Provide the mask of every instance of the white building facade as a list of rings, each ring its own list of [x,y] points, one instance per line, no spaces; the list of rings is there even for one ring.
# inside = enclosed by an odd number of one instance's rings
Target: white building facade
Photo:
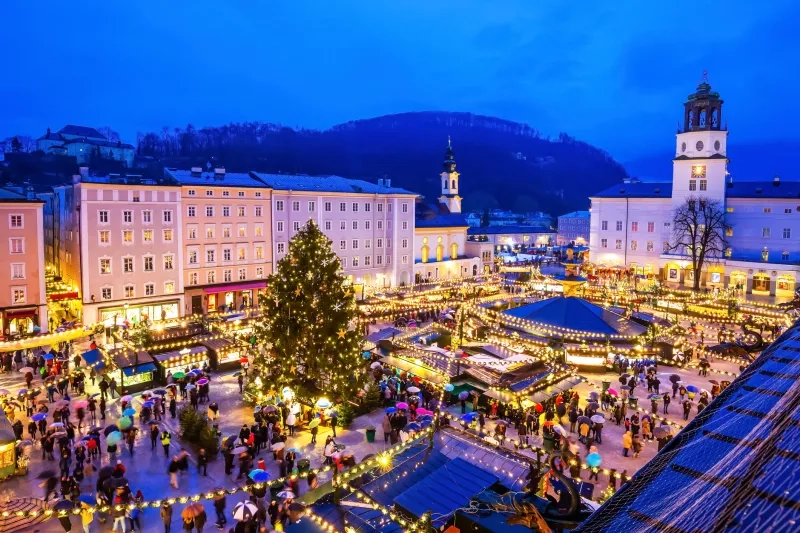
[[[763,181],[737,181],[728,174],[727,129],[722,121],[723,101],[704,79],[684,105],[684,127],[677,133],[672,182],[659,183],[630,180],[591,196],[590,248],[592,263],[608,266],[624,265],[641,274],[651,274],[666,282],[691,287],[695,276],[699,274],[701,286],[709,288],[735,286],[753,294],[791,297],[796,287],[800,266],[800,182],[782,182],[779,177]],[[708,198],[717,201],[726,210],[726,249],[723,257],[706,261],[703,272],[692,272],[690,257],[670,250],[673,214],[689,197]]]

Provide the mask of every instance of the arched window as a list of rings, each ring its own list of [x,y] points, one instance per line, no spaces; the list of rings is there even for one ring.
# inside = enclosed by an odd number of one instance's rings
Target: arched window
[[[718,109],[714,109],[712,112],[711,119],[711,124],[712,128],[717,128],[719,125],[719,116]]]
[[[691,110],[688,115],[688,129],[691,130],[694,128],[694,112],[695,111]]]
[[[443,189],[447,189],[447,185],[448,181],[446,178],[444,181],[443,179],[443,183],[442,187]]]
[[[456,188],[456,181],[454,180],[452,180],[451,185],[451,189],[455,190]]]
[[[444,248],[443,245],[439,244],[436,249],[436,261],[442,261],[443,259]]]
[[[451,243],[451,254],[450,252],[451,259],[456,259],[458,256],[458,247],[457,243],[453,243],[452,245]]]
[[[705,128],[706,124],[706,110],[702,110],[700,113],[699,118],[699,127],[701,128]]]
[[[472,270],[472,274],[473,276],[477,276],[478,272],[478,267],[477,265],[473,265]]]
[[[422,263],[427,263],[429,259],[429,247],[426,245],[422,247],[421,252],[421,259]]]

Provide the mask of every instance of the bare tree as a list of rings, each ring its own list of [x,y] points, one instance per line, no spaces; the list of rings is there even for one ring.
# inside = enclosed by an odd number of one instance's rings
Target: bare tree
[[[725,233],[727,226],[725,222],[725,211],[721,203],[715,200],[691,196],[686,198],[686,202],[675,209],[672,224],[672,241],[668,246],[668,251],[685,256],[691,260],[694,275],[693,288],[698,291],[700,285],[700,274],[706,262],[716,263],[723,257],[727,244],[725,237]]]
[[[105,136],[108,140],[112,142],[116,142],[121,140],[120,134],[107,125],[98,129],[99,132]]]

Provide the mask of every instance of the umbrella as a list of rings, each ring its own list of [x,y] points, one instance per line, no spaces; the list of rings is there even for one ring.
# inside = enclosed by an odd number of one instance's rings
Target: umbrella
[[[18,391],[17,394],[19,396],[25,395],[28,391],[28,390],[23,388]]]
[[[663,400],[663,398],[661,395],[657,394],[653,393],[655,394],[649,394],[647,398],[652,401],[656,401],[657,402]]]
[[[412,423],[414,422],[407,424],[404,429],[404,431],[409,432],[417,432],[421,430],[422,429],[420,425],[417,423]]]
[[[111,433],[120,431],[119,430],[119,429],[116,425],[112,424],[110,424],[103,430],[104,436],[108,437]]]
[[[313,420],[309,422],[308,427],[310,429],[312,429],[320,425],[320,419],[318,418],[314,418]]]
[[[84,400],[83,400],[76,402],[74,405],[75,408],[86,408],[88,405],[88,401]]]
[[[696,393],[700,392],[700,389],[697,387],[693,385],[690,385],[686,387],[687,392]]]
[[[286,499],[290,499],[295,498],[295,495],[293,491],[287,489],[279,492],[277,494],[278,497]]]
[[[608,394],[612,396],[618,396],[618,392],[614,389],[613,388],[609,388],[607,391]]]
[[[248,501],[242,501],[235,505],[233,509],[233,518],[240,522],[250,521],[249,520],[254,517],[258,510],[256,505]]]
[[[433,422],[432,418],[426,417],[418,419],[418,423],[424,428],[427,428]]]
[[[22,448],[34,446],[31,440],[27,439],[24,440],[22,440],[18,441],[17,446]]]
[[[591,422],[601,424],[605,422],[605,419],[603,415],[599,414],[595,414],[590,418]]]
[[[226,437],[223,442],[226,447],[229,447],[234,446],[236,441],[238,437],[234,435],[233,435]]]
[[[273,405],[269,405],[263,408],[264,413],[265,412],[270,413],[275,412],[277,411],[277,407]]]
[[[45,470],[41,472],[37,475],[38,480],[39,479],[48,479],[56,476],[56,473],[52,470]]]
[[[274,444],[273,444],[271,448],[274,452],[275,451],[283,450],[285,447],[286,446],[284,442],[278,442]]]
[[[495,423],[499,426],[508,426],[509,424],[507,421],[503,420],[499,420]]]
[[[189,375],[195,376],[197,375],[201,375],[202,373],[203,372],[199,369],[192,369],[186,374]]]
[[[626,391],[630,391],[630,387],[626,385],[624,385],[620,387],[620,389]]]
[[[201,503],[193,502],[195,503],[188,504],[183,510],[181,514],[181,518],[186,519],[193,519],[205,513],[204,507]]]
[[[601,462],[601,457],[597,452],[591,453],[587,455],[586,459],[586,463],[591,467],[596,468],[600,466]]]
[[[112,445],[114,445],[121,441],[122,437],[122,434],[118,431],[114,431],[107,435],[106,436],[106,440],[107,444]]]
[[[385,411],[388,415],[389,414],[395,413],[397,410],[397,408],[393,407],[389,407],[385,409]]]
[[[286,450],[287,452],[291,452],[297,454],[302,454],[303,452],[297,448],[291,447]]]
[[[131,402],[133,398],[132,397],[131,395],[125,395],[120,398],[120,402]]]
[[[100,393],[95,393],[91,395],[90,398],[94,398],[99,396],[102,394]]]
[[[63,408],[68,406],[69,405],[69,401],[67,400],[60,400],[55,403],[55,407],[59,409],[63,409]]]
[[[676,383],[680,381],[681,380],[681,376],[677,374],[673,374],[669,376],[669,380],[673,383]]]
[[[396,404],[396,407],[399,409],[408,409],[408,404],[404,402],[400,402]]]
[[[143,408],[153,408],[155,404],[153,401],[146,401],[148,402],[144,402],[142,405]]]
[[[453,384],[449,383],[444,386],[444,390],[448,392],[452,392],[453,391],[455,387]]]
[[[130,417],[124,416],[118,420],[118,422],[119,428],[123,430],[130,428],[132,426],[133,422]]]
[[[622,385],[626,384],[629,378],[624,376],[620,376],[618,380]]]
[[[176,379],[181,379],[186,377],[186,373],[185,373],[181,371],[173,373],[173,377]]]
[[[589,393],[589,398],[594,401],[598,400],[599,396],[599,393],[595,391],[593,391]]]
[[[655,428],[654,427],[653,434],[657,440],[666,437],[670,434],[668,428],[663,426],[659,426]]]
[[[78,501],[79,501],[86,504],[91,506],[95,506],[97,503],[97,501],[95,497],[91,495],[87,494],[83,494],[78,497]]]
[[[261,469],[254,469],[247,475],[250,479],[257,483],[263,483],[269,480],[269,474],[265,471]]]
[[[103,479],[111,477],[113,473],[113,467],[109,466],[103,466],[105,467],[101,467],[98,473],[98,477],[99,479]]]
[[[54,359],[54,355],[50,353],[45,353],[43,356],[44,359],[46,360],[50,360]]]
[[[197,385],[203,386],[209,383],[209,379],[207,378],[202,378],[197,381]]]
[[[188,390],[192,390],[196,388],[197,388],[195,384],[189,383],[191,384],[186,385],[185,389]]]
[[[473,413],[468,413],[461,415],[461,420],[470,424],[473,420],[478,414],[477,412],[471,412]]]
[[[591,422],[591,420],[589,417],[585,416],[580,416],[579,418],[578,416],[577,422],[579,425],[584,423],[588,423],[587,424]]]
[[[327,399],[325,398],[321,398],[316,402],[316,406],[323,409],[329,408],[331,406],[331,402]]]
[[[136,414],[136,410],[132,408],[129,407],[122,411],[122,415],[129,417],[133,416]]]
[[[6,389],[0,389],[0,396],[3,396],[11,394],[9,393],[11,392]]]
[[[709,382],[715,385],[719,385],[718,381],[716,380],[709,380]]]
[[[164,389],[157,389],[153,391],[154,394],[163,396],[166,395],[167,391]]]
[[[553,431],[563,436],[566,436],[566,430],[561,425],[557,424],[552,427]]]
[[[465,400],[469,397],[469,393],[467,391],[463,391],[459,393],[458,398],[463,401]]]
[[[374,369],[382,366],[380,362],[376,361],[370,365],[370,368]]]
[[[51,423],[48,427],[50,429],[57,429],[64,428],[64,424],[60,422],[53,422],[55,423]]]
[[[47,417],[46,413],[35,413],[31,418],[33,421],[37,422],[43,420],[45,420]]]
[[[240,446],[235,448],[230,452],[233,454],[239,454],[246,453],[248,450],[249,449],[245,446]]]
[[[587,406],[593,409],[597,409],[599,408],[599,404],[596,402],[592,401],[587,404]]]
[[[407,391],[413,394],[419,393],[420,391],[421,390],[417,387],[412,386],[407,389]]]
[[[34,373],[34,369],[26,366],[20,369],[20,373],[25,374],[30,373]]]
[[[61,500],[52,505],[51,509],[55,511],[69,511],[73,510],[74,506],[73,502],[69,500]]]
[[[384,368],[383,371],[384,374],[388,376],[393,374],[393,370],[390,368]]]

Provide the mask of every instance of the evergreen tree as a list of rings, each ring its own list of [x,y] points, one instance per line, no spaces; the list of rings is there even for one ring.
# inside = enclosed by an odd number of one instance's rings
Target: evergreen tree
[[[14,137],[12,138],[11,143],[11,151],[17,153],[22,151],[22,144],[19,138],[20,137]]]
[[[260,350],[253,365],[262,377],[261,391],[280,390],[284,387],[316,388],[336,399],[349,397],[357,391],[363,374],[361,352],[362,339],[358,330],[353,331],[348,328],[356,322],[357,312],[353,289],[346,283],[338,256],[332,250],[331,243],[314,222],[310,220],[290,241],[287,255],[278,261],[276,271],[267,280],[267,291],[261,296],[262,316],[254,328],[256,343]]]

